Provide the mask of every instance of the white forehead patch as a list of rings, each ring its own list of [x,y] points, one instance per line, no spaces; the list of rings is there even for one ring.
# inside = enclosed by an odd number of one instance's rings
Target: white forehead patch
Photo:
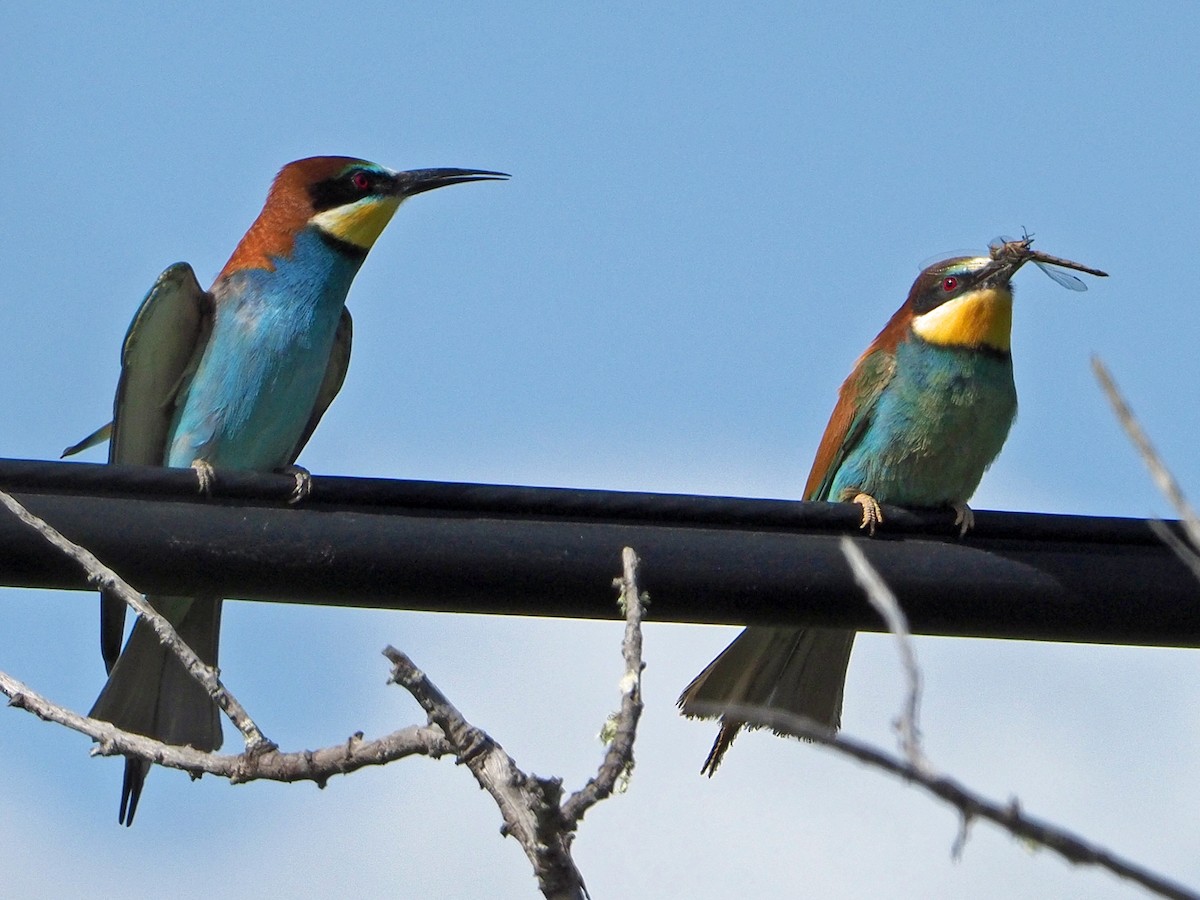
[[[943,271],[950,272],[960,272],[971,274],[981,271],[994,261],[989,257],[969,257],[956,260]]]

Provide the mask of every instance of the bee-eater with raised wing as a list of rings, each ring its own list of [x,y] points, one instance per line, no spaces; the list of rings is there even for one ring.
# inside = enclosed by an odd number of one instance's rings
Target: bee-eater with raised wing
[[[1010,352],[1013,295],[1010,279],[1025,262],[1062,266],[1100,276],[1105,273],[1032,250],[1030,237],[994,244],[989,256],[951,258],[922,270],[906,300],[859,359],[843,385],[804,489],[804,500],[853,501],[863,508],[861,527],[872,533],[883,520],[881,502],[900,506],[953,508],[962,535],[974,524],[967,502],[1004,443],[1018,408]],[[778,733],[790,733],[779,712],[833,732],[839,727],[846,674],[855,632],[833,628],[751,627],[746,628],[683,692],[678,703],[685,716],[722,719],[719,734],[701,770],[711,776],[741,728],[768,725]],[[1081,280],[1047,271],[1061,284],[1083,290]],[[754,722],[745,709],[762,709],[764,721]],[[732,707],[743,711],[736,715],[722,712]]]
[[[457,183],[508,178],[507,174],[482,170],[441,168],[396,172],[363,160],[345,157],[314,157],[289,163],[278,173],[259,215],[207,292],[201,289],[190,266],[180,262],[166,269],[146,296],[126,336],[112,422],[66,453],[110,439],[109,462],[196,468],[203,485],[223,469],[290,472],[297,477],[297,500],[307,491],[307,473],[292,465],[344,381],[353,333],[345,302],[353,277],[401,202],[416,194]],[[125,730],[209,752],[223,741],[218,707],[140,618],[121,651],[125,607],[117,597],[101,598],[101,646],[109,678],[90,714]],[[200,659],[216,666],[221,597],[150,597]],[[127,758],[118,821],[131,825],[150,763]]]

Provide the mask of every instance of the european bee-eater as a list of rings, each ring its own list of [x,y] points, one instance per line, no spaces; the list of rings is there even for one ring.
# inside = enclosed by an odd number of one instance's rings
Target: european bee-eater
[[[883,520],[881,502],[907,507],[952,507],[962,535],[974,524],[967,502],[1005,441],[1018,407],[1009,352],[1013,295],[1010,279],[1026,261],[1057,265],[1099,275],[1105,273],[1032,250],[1029,238],[994,243],[989,256],[951,258],[922,270],[906,300],[860,358],[842,386],[804,489],[804,500],[853,501],[863,508],[861,527],[872,533]],[[790,714],[831,732],[839,728],[845,679],[855,633],[843,629],[748,627],[683,691],[678,703],[684,715],[721,719],[720,732],[701,770],[712,776],[740,728],[768,724],[779,734],[790,729],[772,713]],[[765,722],[756,722],[721,712],[730,707],[763,709]],[[1047,269],[1058,282],[1083,290],[1077,278]]]
[[[63,454],[68,454],[110,438],[109,462],[195,468],[203,485],[222,469],[293,472],[297,477],[297,499],[305,493],[307,473],[292,465],[342,385],[350,357],[352,325],[344,304],[352,281],[368,252],[402,202],[415,194],[457,183],[508,178],[507,174],[473,169],[441,168],[397,172],[353,157],[315,157],[289,163],[277,174],[262,210],[207,293],[201,289],[189,264],[177,263],[163,273],[144,299],[126,336],[112,422]],[[125,607],[118,598],[104,597],[101,604],[101,646],[109,678],[89,715],[167,743],[214,751],[222,744],[219,709],[140,618],[121,652]],[[219,597],[154,597],[150,599],[203,661],[216,666],[221,605]],[[118,821],[131,825],[150,763],[127,758]]]

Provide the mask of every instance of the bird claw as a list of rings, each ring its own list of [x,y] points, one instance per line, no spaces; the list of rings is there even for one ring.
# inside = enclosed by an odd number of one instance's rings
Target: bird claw
[[[281,470],[282,474],[291,475],[296,483],[292,493],[288,500],[288,504],[296,504],[302,501],[312,492],[312,477],[309,471],[302,467],[294,465],[288,465]]]
[[[963,537],[970,530],[975,526],[975,518],[973,510],[965,503],[955,503],[951,505],[955,513],[954,525],[960,526],[959,537]]]
[[[199,492],[210,498],[215,480],[215,472],[213,466],[203,459],[196,459],[192,462],[191,467],[198,477]]]
[[[869,494],[860,492],[851,500],[863,508],[862,520],[859,527],[867,530],[869,536],[874,536],[876,526],[884,521],[880,505],[876,499]]]

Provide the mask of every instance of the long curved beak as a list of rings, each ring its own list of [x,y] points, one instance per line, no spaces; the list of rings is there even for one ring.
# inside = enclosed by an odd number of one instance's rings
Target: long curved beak
[[[445,186],[467,182],[491,180],[505,180],[512,177],[508,174],[494,171],[453,168],[432,168],[398,172],[395,177],[395,194],[403,198]]]
[[[1006,285],[1016,273],[1026,262],[1030,261],[1033,251],[1023,252],[999,252],[993,247],[990,260],[980,274],[979,281],[980,285],[993,286]]]

